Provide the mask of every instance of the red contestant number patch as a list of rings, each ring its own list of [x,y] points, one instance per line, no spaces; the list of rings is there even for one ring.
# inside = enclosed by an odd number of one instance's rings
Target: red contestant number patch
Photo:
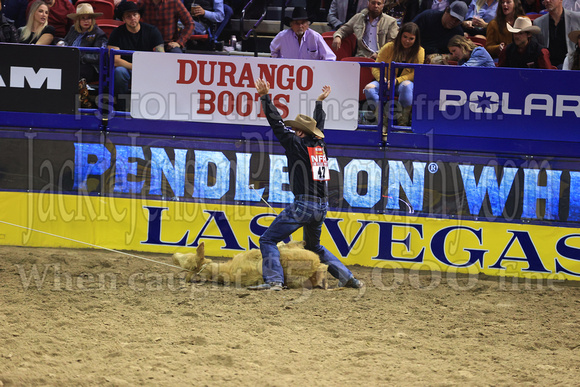
[[[328,163],[325,152],[323,147],[318,146],[316,147],[308,147],[308,151],[312,167],[313,181],[326,181],[330,180],[329,170]]]

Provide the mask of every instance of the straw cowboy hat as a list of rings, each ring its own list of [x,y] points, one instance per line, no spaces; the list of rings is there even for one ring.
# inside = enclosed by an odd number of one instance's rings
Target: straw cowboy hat
[[[311,19],[308,15],[307,12],[304,7],[295,7],[293,10],[291,18],[286,16],[284,19],[284,24],[290,27],[291,21],[298,20],[306,20],[311,21]]]
[[[580,30],[573,30],[575,31],[571,31],[568,35],[569,39],[575,44],[577,44],[578,40],[578,38],[580,35]]]
[[[295,129],[301,130],[306,133],[311,135],[320,137],[324,139],[324,135],[322,131],[316,127],[317,123],[313,118],[302,114],[298,114],[295,120],[287,120],[284,122],[286,126],[289,126]]]
[[[78,17],[86,15],[95,18],[99,17],[103,15],[103,13],[99,12],[95,13],[91,4],[86,3],[82,3],[78,5],[76,9],[76,13],[72,13],[67,15],[67,17],[74,20]]]
[[[510,26],[509,23],[506,23],[506,26],[509,32],[514,33],[525,32],[529,32],[533,34],[537,34],[541,32],[540,27],[534,26],[529,18],[525,17],[518,17],[515,22],[513,27]]]

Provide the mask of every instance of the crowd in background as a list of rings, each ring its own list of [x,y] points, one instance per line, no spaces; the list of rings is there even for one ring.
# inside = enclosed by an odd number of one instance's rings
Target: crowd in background
[[[580,0],[394,0],[332,0],[329,5],[328,24],[334,32],[326,38],[311,28],[312,10],[320,8],[320,2],[308,2],[309,8],[295,7],[291,16],[283,20],[289,28],[282,31],[273,39],[270,48],[272,58],[336,60],[343,54],[384,62],[451,64],[473,67],[505,67],[580,70]],[[108,36],[95,21],[103,14],[94,10],[90,3],[79,0],[74,4],[69,0],[0,0],[0,42],[85,47],[106,47],[131,51],[185,52],[193,34],[210,34],[216,42],[234,12],[238,12],[244,2],[216,0],[115,0],[115,18],[121,22]],[[404,110],[410,109],[414,76],[412,68],[399,69],[394,80],[385,79],[387,90],[394,86]],[[132,68],[131,55],[115,57],[115,89],[117,93],[128,93]],[[98,79],[98,54],[83,51],[80,58],[81,87]],[[363,86],[364,94],[372,105],[378,102],[379,71],[373,69],[375,81]],[[404,117],[400,120],[404,125],[409,120]]]

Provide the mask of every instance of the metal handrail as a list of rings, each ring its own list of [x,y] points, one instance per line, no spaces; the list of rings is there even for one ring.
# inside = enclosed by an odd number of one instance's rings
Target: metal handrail
[[[261,16],[247,33],[244,32],[244,25],[246,9],[253,3],[253,0],[249,0],[245,7],[243,8],[242,13],[240,20],[240,34],[242,39],[245,40],[249,39],[250,36],[261,23],[265,18],[267,12],[268,2],[265,2],[264,9]]]
[[[115,68],[114,61],[115,55],[131,55],[135,52],[131,50],[122,50],[103,48],[79,48],[83,51],[99,51],[100,56],[99,67],[99,96],[106,95],[108,96],[105,104],[101,98],[97,101],[97,109],[80,109],[80,113],[89,113],[98,111],[103,120],[103,125],[106,126],[108,119],[114,116],[130,116],[129,112],[114,110],[114,98],[115,94],[114,85],[114,76]],[[389,92],[389,96],[386,96],[386,91],[387,85],[385,78],[386,68],[388,64],[384,62],[357,62],[362,67],[374,67],[379,68],[380,74],[379,79],[379,99],[377,125],[358,125],[358,129],[377,130],[378,135],[382,135],[382,131],[384,120],[384,105],[389,99],[394,101],[396,91],[393,87]],[[395,79],[395,72],[398,67],[415,67],[414,64],[391,62],[389,79]],[[389,113],[387,117],[387,124],[389,131],[394,127],[394,121],[393,119],[395,106],[392,103],[389,107]],[[404,127],[396,127],[401,130]],[[366,85],[360,85],[361,88]]]

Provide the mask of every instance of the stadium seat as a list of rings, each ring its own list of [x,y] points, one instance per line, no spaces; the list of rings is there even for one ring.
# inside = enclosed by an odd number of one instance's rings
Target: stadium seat
[[[485,47],[487,39],[484,37],[470,36],[466,37],[478,46]]]
[[[106,19],[114,19],[114,13],[115,7],[113,1],[103,0],[80,0],[75,4],[77,5],[82,3],[86,3],[90,4],[93,8],[94,12],[100,12],[104,14],[98,18]]]
[[[336,50],[332,47],[333,38],[331,33],[330,35],[323,35],[323,38],[329,47],[330,47],[337,57],[336,60],[339,61],[346,57],[351,57],[355,54],[356,44],[356,38],[354,34],[350,35],[344,39],[342,39],[342,43],[340,49]]]
[[[120,21],[112,19],[96,19],[96,24],[106,33],[107,37],[108,38],[113,30],[124,23]]]
[[[375,80],[374,76],[373,76],[371,67],[364,67],[360,66],[360,82],[359,97],[359,101],[361,102],[366,100],[366,96],[363,91],[364,87],[369,83]],[[370,58],[360,57],[345,57],[341,59],[341,61],[362,62],[374,62],[376,61]]]
[[[525,16],[532,20],[533,21],[538,18],[542,16],[543,16],[543,14],[537,13],[533,14],[526,14]]]

